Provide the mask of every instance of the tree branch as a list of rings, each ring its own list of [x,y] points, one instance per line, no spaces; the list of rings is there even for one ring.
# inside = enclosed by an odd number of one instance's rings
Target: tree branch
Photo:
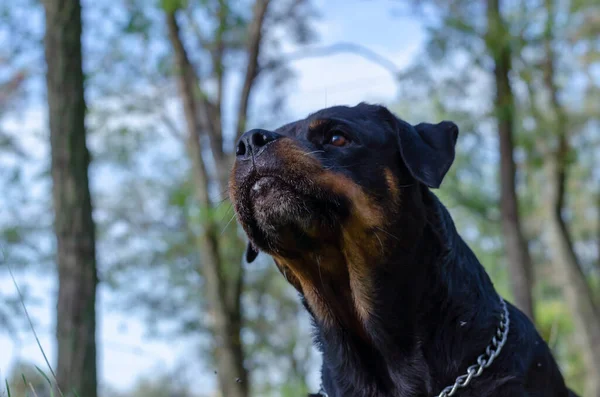
[[[15,93],[25,80],[26,75],[24,70],[19,70],[12,76],[6,81],[0,83],[0,113],[13,94]]]
[[[245,129],[246,123],[249,99],[254,82],[260,71],[258,60],[262,41],[262,33],[263,25],[270,0],[256,0],[253,9],[253,17],[249,27],[249,38],[247,46],[248,55],[248,59],[244,81],[242,88],[237,115],[236,137],[239,137]]]
[[[217,13],[219,24],[215,36],[215,48],[213,52],[213,67],[217,81],[217,97],[216,102],[219,121],[221,118],[221,106],[223,95],[223,82],[224,70],[223,59],[225,50],[224,35],[228,28],[227,21],[228,12],[229,12],[227,4],[224,0],[219,0]]]
[[[179,69],[181,78],[179,82],[183,100],[191,103],[187,104],[194,107],[188,109],[184,103],[184,109],[190,113],[186,113],[186,119],[190,122],[195,118],[196,133],[196,140],[199,141],[204,132],[208,135],[213,155],[220,169],[223,162],[222,137],[221,131],[220,118],[216,118],[217,106],[210,102],[208,98],[202,90],[200,79],[188,55],[183,42],[180,36],[180,29],[176,17],[176,10],[171,12],[167,12],[167,21],[169,32],[169,37],[175,52],[176,64]],[[207,172],[205,183],[205,189],[208,190],[209,176]],[[181,84],[187,85],[182,88]]]
[[[598,192],[597,197],[596,207],[597,213],[597,228],[596,232],[597,244],[597,259],[596,263],[597,269],[599,269],[600,271],[600,192]]]
[[[218,156],[223,154],[221,147],[215,147],[221,141],[213,138],[220,137],[221,130],[211,129],[209,108],[210,103],[206,97],[194,94],[199,92],[199,78],[190,63],[181,39],[174,9],[166,12],[169,37],[174,49],[176,63],[179,69],[178,84],[183,103],[188,129],[188,143],[187,148],[192,161],[193,174],[198,200],[206,213],[206,220],[203,225],[203,232],[197,238],[202,267],[197,270],[206,277],[206,288],[215,322],[213,330],[216,346],[219,346],[219,353],[215,356],[219,367],[219,381],[223,395],[234,397],[243,397],[248,395],[248,375],[243,366],[243,353],[240,340],[240,312],[233,312],[227,298],[228,287],[224,259],[220,251],[219,228],[214,218],[213,207],[208,194],[209,176],[202,155],[202,148],[200,143],[201,131],[204,127],[210,134],[211,143],[215,160],[219,160]],[[217,162],[219,179],[225,173]],[[229,378],[240,379],[241,382],[230,382]]]
[[[199,82],[197,76],[190,63],[185,49],[179,34],[179,28],[176,18],[175,12],[167,12],[167,22],[169,37],[175,53],[175,59],[179,72],[177,78],[178,86],[183,103],[184,113],[188,129],[188,149],[192,158],[195,179],[198,198],[203,206],[210,209],[210,201],[208,193],[208,173],[202,157],[200,143],[201,131],[207,124],[206,120],[202,122],[198,119],[197,110],[199,107],[197,103],[198,97],[195,93],[194,89],[198,87]]]
[[[331,45],[304,49],[299,51],[282,56],[284,61],[290,62],[307,58],[311,58],[331,56],[342,53],[348,53],[357,55],[382,67],[395,77],[399,75],[400,70],[396,64],[389,59],[362,45],[348,42],[339,42]]]

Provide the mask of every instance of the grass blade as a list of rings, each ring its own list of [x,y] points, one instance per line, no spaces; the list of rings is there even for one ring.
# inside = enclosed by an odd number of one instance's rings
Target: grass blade
[[[36,365],[33,366],[36,368],[36,369],[48,383],[51,387],[52,385],[52,383],[48,376]]]
[[[58,384],[56,376],[42,346],[28,311],[24,302],[24,298],[14,276],[10,263],[7,260],[6,263],[8,270],[19,297],[19,299],[24,311],[30,327],[34,335],[35,339],[44,359],[47,366],[56,384],[56,388],[61,396],[63,395]],[[44,373],[38,367],[38,370],[48,381],[51,387],[51,390],[54,390],[52,383]]]
[[[34,396],[34,397],[38,397],[37,393],[36,393],[35,389],[31,383],[29,383],[29,386]]]
[[[54,388],[52,383],[48,376],[36,365],[34,365],[36,369],[43,377],[48,383],[50,387],[50,397],[54,397]]]

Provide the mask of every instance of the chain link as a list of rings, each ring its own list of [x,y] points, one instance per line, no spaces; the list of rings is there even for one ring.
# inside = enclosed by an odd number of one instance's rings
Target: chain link
[[[443,389],[437,397],[449,397],[454,396],[459,389],[468,386],[472,379],[480,376],[484,369],[488,368],[499,354],[506,342],[509,331],[510,321],[508,309],[505,301],[501,297],[500,300],[503,311],[499,325],[493,337],[491,343],[485,348],[485,353],[478,356],[477,363],[468,367],[466,374],[461,375],[456,379],[454,384]],[[329,397],[321,384],[318,394],[323,397]]]
[[[466,387],[470,383],[472,379],[481,375],[484,369],[489,367],[500,353],[503,347],[506,342],[509,331],[510,321],[508,309],[505,301],[501,297],[500,299],[503,311],[499,325],[493,337],[491,343],[485,348],[485,353],[480,355],[477,359],[477,363],[467,368],[467,373],[458,377],[454,384],[443,389],[437,397],[450,397],[455,395],[458,389]]]

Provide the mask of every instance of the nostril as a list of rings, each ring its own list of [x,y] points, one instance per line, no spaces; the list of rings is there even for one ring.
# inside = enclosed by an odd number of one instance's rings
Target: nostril
[[[259,152],[271,142],[277,139],[280,135],[266,130],[254,129],[244,133],[239,140],[236,147],[236,156],[250,156],[259,154]]]
[[[246,154],[246,147],[243,141],[240,141],[237,146],[236,151],[236,155],[238,156],[242,156]]]
[[[261,147],[265,145],[268,141],[268,137],[264,134],[259,132],[257,132],[252,135],[252,143],[254,146]]]

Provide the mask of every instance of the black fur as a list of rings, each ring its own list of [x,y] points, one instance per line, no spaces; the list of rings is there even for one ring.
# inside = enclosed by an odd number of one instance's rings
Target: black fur
[[[368,264],[374,284],[372,313],[363,325],[366,336],[340,323],[332,326],[321,322],[302,295],[301,300],[313,317],[315,342],[324,357],[321,372],[323,386],[329,397],[364,397],[436,396],[474,363],[490,342],[500,320],[501,303],[490,279],[474,254],[459,235],[447,210],[429,189],[439,187],[453,160],[458,128],[451,122],[411,125],[397,118],[382,106],[360,104],[354,107],[335,107],[322,110],[305,119],[282,127],[269,135],[271,140],[289,136],[308,152],[323,151],[318,156],[322,166],[347,177],[367,191],[372,199],[388,209],[387,239],[385,260]],[[343,200],[310,186],[310,177],[281,163],[265,148],[261,156],[239,158],[231,180],[237,188],[232,197],[239,219],[252,241],[245,257],[250,261],[255,258],[259,249],[269,253],[294,252],[279,236],[287,230],[297,234],[304,223],[327,219],[328,224],[345,215]],[[515,307],[508,304],[511,322],[507,343],[493,364],[456,395],[460,397],[530,396],[561,397],[572,396],[548,347],[527,317]],[[278,195],[259,210],[248,191],[262,170],[275,170],[282,179],[295,181],[289,204]],[[401,188],[400,205],[392,206],[389,200],[389,187],[383,176],[383,169],[392,170]],[[353,141],[345,147],[333,148],[324,145],[321,138],[331,130],[341,131]],[[312,120],[328,120],[326,126],[316,131],[308,127]],[[304,238],[301,250],[310,250],[310,239]],[[285,209],[285,222],[273,217]]]

